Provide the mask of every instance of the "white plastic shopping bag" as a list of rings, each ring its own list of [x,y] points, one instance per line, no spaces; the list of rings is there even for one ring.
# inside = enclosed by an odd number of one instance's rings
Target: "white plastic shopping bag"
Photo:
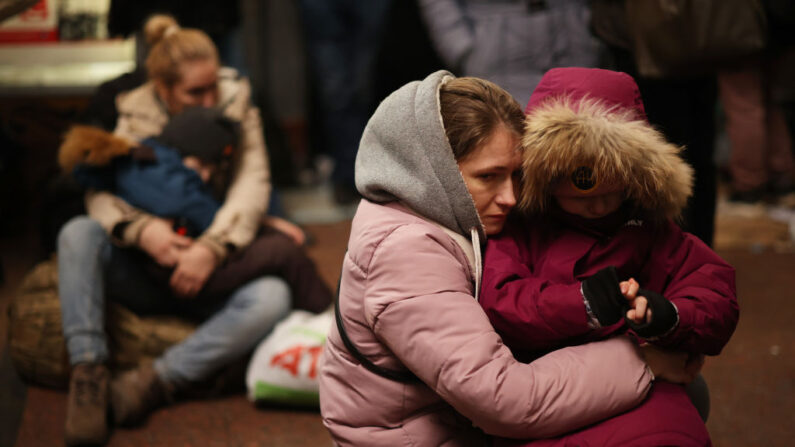
[[[297,309],[276,326],[270,335],[263,340],[256,349],[247,369],[246,380],[249,400],[256,402],[266,402],[295,405],[318,405],[318,377],[326,336],[334,320],[333,310],[330,309],[319,314],[315,314]]]

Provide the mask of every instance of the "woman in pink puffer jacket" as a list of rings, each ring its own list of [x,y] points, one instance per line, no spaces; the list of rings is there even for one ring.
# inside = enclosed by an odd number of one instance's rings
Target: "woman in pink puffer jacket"
[[[437,446],[484,445],[490,435],[519,438],[556,436],[637,406],[645,397],[655,375],[684,380],[685,372],[669,369],[670,361],[657,366],[658,357],[647,357],[651,371],[630,339],[621,337],[556,351],[527,364],[519,363],[502,342],[475,299],[480,279],[480,250],[486,235],[498,234],[515,203],[514,188],[520,166],[520,141],[524,116],[519,105],[497,85],[474,78],[456,78],[443,70],[401,88],[383,101],[365,129],[356,162],[356,184],[363,197],[354,219],[342,271],[338,308],[341,319],[328,336],[320,379],[320,402],[323,421],[337,444],[377,446]]]

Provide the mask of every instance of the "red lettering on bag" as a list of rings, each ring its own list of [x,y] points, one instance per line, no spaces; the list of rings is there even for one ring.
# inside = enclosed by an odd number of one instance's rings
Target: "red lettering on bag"
[[[297,345],[273,356],[271,363],[270,361],[271,366],[278,366],[283,368],[290,372],[294,376],[298,376],[298,369],[304,348],[303,346]]]
[[[317,346],[308,348],[308,352],[312,355],[312,359],[309,374],[309,378],[314,379],[317,375],[317,365],[319,357],[322,352],[323,348],[322,346]]]
[[[305,347],[301,345],[297,345],[273,356],[270,363],[271,366],[277,366],[285,369],[290,372],[293,376],[298,376],[298,371],[301,360],[305,354],[309,354],[311,358],[310,366],[308,374],[309,378],[314,379],[317,375],[317,364],[323,349],[322,346]]]

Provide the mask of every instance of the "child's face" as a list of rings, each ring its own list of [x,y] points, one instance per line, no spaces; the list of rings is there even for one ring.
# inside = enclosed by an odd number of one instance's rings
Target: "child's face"
[[[561,209],[570,214],[576,215],[588,219],[597,219],[608,215],[618,210],[621,206],[624,200],[625,196],[623,189],[615,187],[611,188],[600,188],[589,195],[564,192],[557,190],[553,191],[553,196]]]
[[[202,161],[198,157],[194,156],[184,156],[183,159],[183,165],[188,168],[196,171],[204,183],[208,183],[210,179],[215,172],[216,168],[214,164]]]

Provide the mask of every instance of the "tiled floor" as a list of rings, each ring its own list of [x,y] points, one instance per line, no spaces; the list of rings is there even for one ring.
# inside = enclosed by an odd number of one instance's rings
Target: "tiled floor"
[[[795,438],[792,416],[795,412],[795,337],[792,325],[795,320],[795,251],[789,237],[790,223],[773,219],[766,211],[746,214],[721,204],[717,227],[716,245],[720,254],[737,268],[737,282],[742,317],[735,335],[721,356],[707,360],[703,373],[710,387],[712,408],[708,426],[715,446],[789,446]],[[316,411],[253,408],[241,394],[221,399],[185,402],[155,413],[144,427],[134,430],[116,430],[109,446],[323,446],[331,444]],[[0,358],[0,446],[62,446],[65,393],[36,387],[25,387],[15,381],[4,356]],[[338,209],[332,206],[328,192],[322,189],[285,191],[285,208],[313,234],[316,243],[308,249],[329,284],[335,284],[347,239],[352,209]],[[0,289],[0,332],[5,332],[7,325],[5,309],[21,276],[35,262],[32,236],[22,229],[21,233],[0,238],[6,282]],[[6,341],[0,337],[0,352]]]

